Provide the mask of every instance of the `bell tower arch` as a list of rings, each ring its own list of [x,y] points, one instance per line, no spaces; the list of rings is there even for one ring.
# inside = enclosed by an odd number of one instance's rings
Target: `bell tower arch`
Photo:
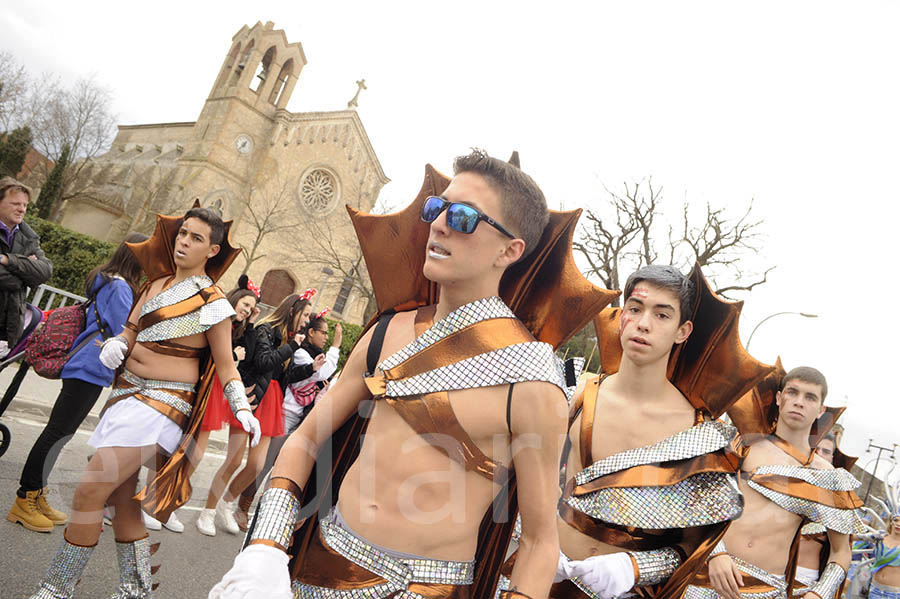
[[[300,43],[289,43],[283,30],[274,30],[272,21],[263,24],[258,22],[252,27],[244,26],[234,36],[207,101],[229,98],[240,99],[263,113],[273,116],[276,109],[285,107],[306,63],[306,58]]]

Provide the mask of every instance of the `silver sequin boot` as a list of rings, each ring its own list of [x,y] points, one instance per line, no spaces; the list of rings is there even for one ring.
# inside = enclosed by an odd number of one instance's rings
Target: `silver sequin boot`
[[[84,570],[95,547],[84,547],[71,544],[63,537],[63,541],[49,567],[45,577],[36,593],[28,599],[68,599],[73,597],[75,587],[81,577]]]
[[[116,593],[112,595],[110,599],[152,599],[155,586],[152,582],[151,576],[157,568],[151,568],[150,558],[158,548],[159,544],[150,545],[149,536],[136,541],[128,542],[116,542],[116,546],[120,573],[120,584]]]

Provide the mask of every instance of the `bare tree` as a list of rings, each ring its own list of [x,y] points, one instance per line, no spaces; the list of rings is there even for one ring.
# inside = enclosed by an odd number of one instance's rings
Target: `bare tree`
[[[663,189],[648,181],[624,185],[624,194],[606,190],[610,200],[603,209],[590,209],[585,212],[585,220],[572,247],[587,263],[586,275],[598,279],[601,284],[610,289],[621,289],[624,282],[622,273],[628,273],[644,265],[660,262],[676,265],[686,272],[695,262],[704,268],[718,294],[728,297],[735,292],[749,290],[764,283],[774,266],[758,272],[748,264],[747,258],[755,254],[761,246],[763,221],[752,216],[752,199],[740,216],[732,216],[723,208],[714,208],[707,203],[705,212],[700,218],[692,218],[689,201],[685,200],[681,208],[678,227],[672,224],[665,226],[666,216],[663,210]]]
[[[687,202],[683,208],[682,226],[679,238],[675,242],[670,226],[670,246],[673,250],[672,256],[675,256],[676,243],[687,246],[689,250],[688,256],[702,267],[708,267],[712,277],[718,282],[717,293],[725,297],[735,291],[749,291],[759,285],[766,283],[768,275],[776,266],[767,267],[760,273],[746,268],[746,257],[757,252],[763,240],[762,227],[764,221],[755,219],[752,215],[753,203],[752,198],[741,216],[729,216],[723,208],[715,209],[707,202],[705,218],[698,224],[691,224]],[[726,280],[734,281],[729,284],[721,284]]]
[[[89,177],[83,176],[92,159],[105,151],[111,142],[115,131],[115,118],[110,111],[111,95],[109,90],[101,86],[92,78],[81,79],[68,89],[63,87],[55,78],[45,78],[33,84],[30,93],[30,119],[34,137],[33,146],[51,160],[57,161],[66,145],[70,146],[72,159],[64,174],[62,200],[66,200],[85,193],[90,183]]]
[[[0,52],[0,128],[7,133],[15,128],[28,124],[21,118],[28,102],[29,78],[24,66],[17,61],[10,52]]]
[[[352,291],[356,291],[365,303],[363,322],[367,322],[375,313],[377,309],[375,297],[363,255],[351,222],[343,207],[339,207],[340,215],[332,215],[328,218],[307,218],[303,220],[300,229],[303,242],[297,250],[306,262],[320,269],[329,269],[334,272],[334,276]],[[377,201],[370,211],[374,214],[386,214],[396,210],[399,203],[382,196]],[[358,198],[359,187],[349,190]],[[356,207],[361,209],[360,202],[355,201]]]
[[[236,212],[244,211],[241,226],[249,229],[249,244],[242,246],[242,252],[245,262],[242,274],[247,273],[253,263],[267,256],[261,252],[265,238],[270,235],[293,230],[297,232],[302,220],[301,215],[297,208],[294,191],[297,181],[283,175],[276,171],[269,177],[262,177],[248,187],[238,202],[239,206]]]
[[[318,218],[307,218],[300,227],[302,243],[297,249],[306,263],[313,265],[318,269],[331,269],[337,279],[359,293],[366,303],[364,320],[371,316],[370,311],[374,313],[375,300],[362,252],[348,216],[344,213],[330,219]]]
[[[152,234],[158,214],[172,214],[183,205],[182,188],[176,184],[177,165],[173,163],[162,165],[157,163],[151,169],[146,169],[139,173],[130,187],[131,195],[129,204],[138,208],[128,230]]]

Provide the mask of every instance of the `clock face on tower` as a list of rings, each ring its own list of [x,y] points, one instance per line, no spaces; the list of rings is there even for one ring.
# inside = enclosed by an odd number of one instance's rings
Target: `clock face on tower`
[[[253,140],[249,135],[245,134],[239,134],[235,139],[235,147],[237,151],[241,154],[248,154],[252,151],[253,147]]]

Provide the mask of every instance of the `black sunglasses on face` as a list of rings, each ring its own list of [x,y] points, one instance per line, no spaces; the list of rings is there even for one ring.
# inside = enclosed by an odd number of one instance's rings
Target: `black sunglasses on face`
[[[447,209],[447,224],[453,230],[467,234],[473,234],[479,222],[484,221],[509,238],[516,239],[516,237],[499,223],[479,210],[466,204],[451,202],[436,196],[431,196],[426,199],[421,212],[421,220],[427,223],[433,223],[443,211]]]

